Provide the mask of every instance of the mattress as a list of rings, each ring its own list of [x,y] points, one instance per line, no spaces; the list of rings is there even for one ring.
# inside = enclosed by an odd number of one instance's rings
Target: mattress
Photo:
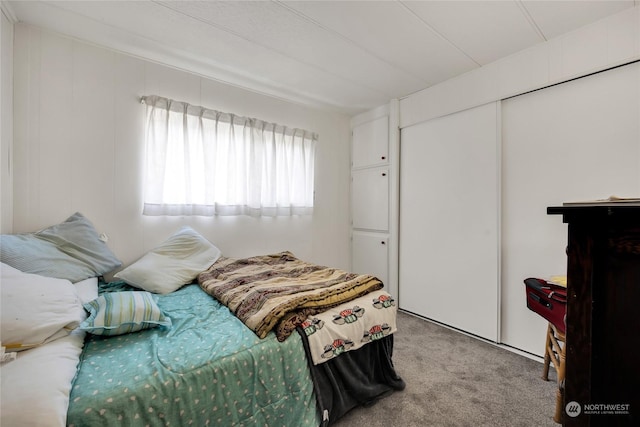
[[[175,292],[158,297],[158,306],[172,319],[173,327],[167,331],[159,328],[114,337],[88,336],[71,392],[68,419],[69,426],[130,425],[220,425],[319,426],[320,422],[313,386],[301,337],[296,333],[284,342],[278,342],[273,332],[261,340],[226,308],[195,285],[188,285]]]

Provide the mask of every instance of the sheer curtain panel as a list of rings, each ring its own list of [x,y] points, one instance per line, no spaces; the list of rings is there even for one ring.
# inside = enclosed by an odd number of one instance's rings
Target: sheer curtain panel
[[[314,197],[314,159],[317,134],[252,118],[242,117],[156,96],[145,96],[141,101],[147,106],[146,155],[143,215],[239,215],[266,216],[308,214],[312,212]]]

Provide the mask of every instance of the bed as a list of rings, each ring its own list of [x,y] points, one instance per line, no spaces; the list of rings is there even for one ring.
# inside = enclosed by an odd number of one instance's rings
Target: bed
[[[66,333],[51,339],[59,330],[35,343],[20,343],[24,348],[7,347],[8,352],[19,350],[16,358],[3,363],[0,369],[2,382],[1,425],[62,425],[77,426],[118,425],[208,425],[329,426],[355,406],[370,404],[389,393],[405,388],[392,363],[395,303],[377,279],[306,263],[289,252],[240,259],[226,258],[193,229],[182,229],[133,264],[123,270],[109,283],[95,279],[120,262],[109,252],[104,266],[91,266],[93,277],[77,281],[50,277],[50,271],[25,272],[16,268],[15,255],[5,253],[15,246],[5,235],[2,241],[3,313],[5,309],[5,282],[19,277],[16,289],[23,289],[25,283],[44,280],[43,289],[65,287],[71,315],[57,321]],[[144,307],[136,312],[141,317],[122,321],[123,309],[114,314],[113,307]],[[66,250],[65,254],[93,253],[97,251]],[[3,316],[2,346],[7,342]],[[89,222],[80,215],[69,222]],[[295,279],[300,272],[308,279]]]

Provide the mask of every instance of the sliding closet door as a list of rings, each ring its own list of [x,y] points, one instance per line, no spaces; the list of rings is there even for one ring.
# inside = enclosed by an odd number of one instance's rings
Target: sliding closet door
[[[523,279],[532,276],[566,275],[566,249],[567,227],[557,218],[546,215],[547,206],[560,205],[564,202],[605,198],[612,195],[639,197],[640,191],[640,64],[633,64],[502,101],[503,210],[502,215],[503,256],[502,261],[502,343],[536,354],[542,355],[547,322],[526,308]]]
[[[498,319],[498,241],[499,136],[497,132],[497,104],[493,103],[401,129],[399,268],[399,308],[491,340],[497,341]]]

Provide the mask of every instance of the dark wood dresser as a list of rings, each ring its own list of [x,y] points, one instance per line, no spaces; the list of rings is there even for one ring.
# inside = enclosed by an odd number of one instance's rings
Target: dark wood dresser
[[[566,357],[563,426],[640,426],[640,203],[624,202],[575,204],[546,208],[549,215],[562,215],[564,223],[568,223],[567,271],[568,302],[567,306]]]

